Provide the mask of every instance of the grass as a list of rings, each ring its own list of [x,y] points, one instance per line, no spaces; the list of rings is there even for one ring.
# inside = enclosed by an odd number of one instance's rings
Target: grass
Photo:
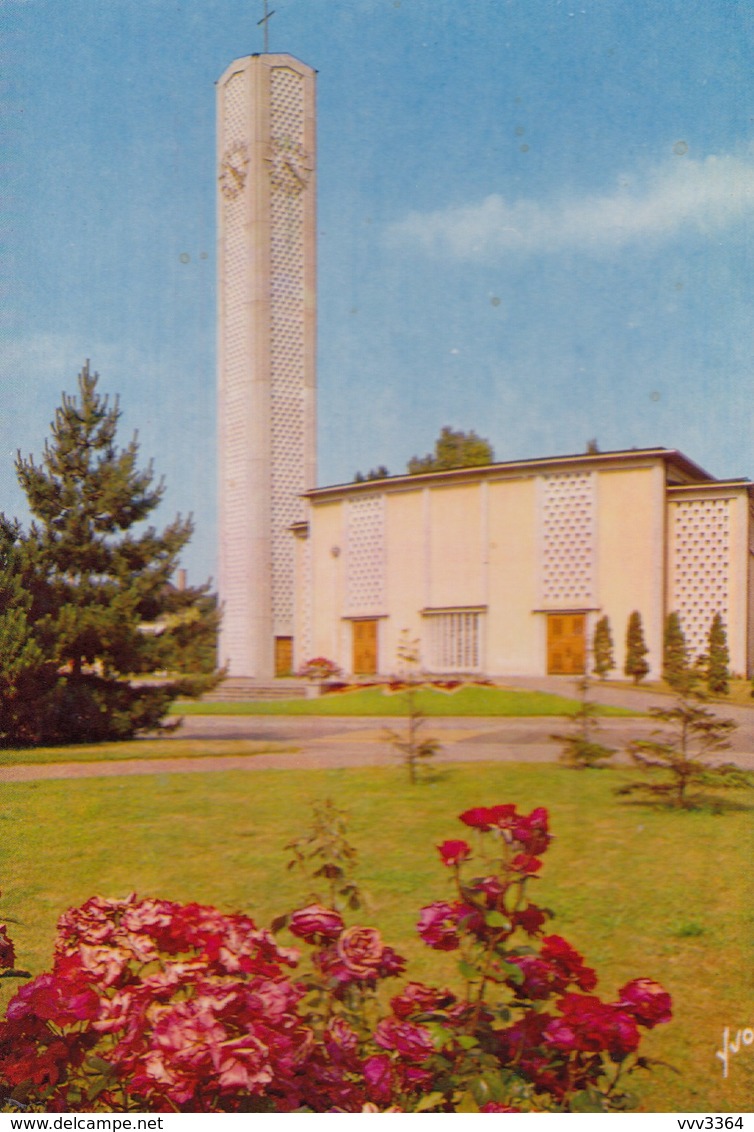
[[[674,1022],[649,1034],[643,1052],[676,1065],[681,1075],[660,1069],[641,1078],[641,1104],[646,1112],[750,1112],[754,1057],[747,1047],[732,1061],[727,1081],[715,1056],[726,1025],[733,1030],[751,1025],[752,842],[751,812],[742,805],[719,817],[708,811],[675,814],[617,801],[611,790],[626,770],[576,773],[548,764],[469,764],[443,768],[433,784],[411,788],[398,768],[375,768],[153,775],[149,777],[7,783],[4,789],[0,911],[7,917],[21,963],[36,972],[48,968],[55,922],[62,910],[96,893],[118,898],[133,890],[184,901],[196,900],[251,913],[260,925],[307,899],[298,877],[286,870],[285,844],[308,827],[311,802],[330,797],[350,814],[350,838],[360,852],[359,882],[371,893],[371,904],[361,921],[379,925],[386,939],[408,957],[411,977],[446,984],[455,980],[455,956],[425,949],[414,932],[419,907],[448,894],[448,879],[433,848],[443,838],[463,835],[455,816],[467,806],[514,800],[521,808],[548,805],[555,836],[534,898],[558,912],[552,927],[579,948],[600,975],[600,993],[609,998],[629,978],[649,975],[664,984],[674,997]]]
[[[708,693],[704,681],[700,681],[699,689],[709,697],[709,703],[754,708],[754,699],[752,695],[752,681],[741,678],[732,678],[730,682],[729,691],[726,695],[716,695]],[[643,692],[657,692],[671,696],[675,694],[674,690],[665,680],[647,681],[642,681],[638,685],[631,681],[618,678],[613,678],[598,686],[603,687],[612,687],[619,688],[623,691],[633,689]]]
[[[339,693],[329,693],[315,699],[300,699],[219,703],[196,701],[182,701],[172,705],[171,712],[177,715],[258,715],[371,716],[385,717],[406,716],[408,712],[406,696],[400,692],[388,692],[382,685]],[[418,690],[416,697],[419,709],[428,716],[490,717],[497,716],[556,716],[575,713],[579,705],[576,700],[552,694],[481,686],[465,685],[452,692],[423,688]],[[611,707],[599,707],[599,715],[627,716],[637,714],[627,709]]]
[[[25,749],[10,749],[0,751],[0,766],[108,762],[130,760],[167,760],[216,756],[253,756],[270,753],[286,753],[298,750],[295,746],[273,742],[242,740],[223,740],[221,746],[215,741],[205,740],[161,739],[138,739],[124,742]]]

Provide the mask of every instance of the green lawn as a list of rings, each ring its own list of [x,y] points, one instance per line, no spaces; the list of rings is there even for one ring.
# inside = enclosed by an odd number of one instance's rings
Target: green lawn
[[[107,762],[130,760],[166,760],[215,756],[255,756],[259,754],[289,752],[296,750],[295,746],[288,744],[262,741],[240,740],[223,740],[220,749],[217,742],[208,740],[160,739],[149,738],[130,741],[97,744],[0,750],[0,766],[20,765]]]
[[[455,958],[423,947],[413,930],[420,906],[446,895],[448,879],[433,848],[442,839],[464,834],[455,816],[469,805],[513,801],[521,807],[549,806],[555,838],[535,897],[558,912],[553,928],[581,949],[600,975],[602,993],[609,997],[628,978],[650,975],[673,993],[676,1019],[648,1036],[644,1053],[674,1063],[681,1076],[660,1069],[642,1083],[642,1105],[646,1111],[749,1112],[754,1089],[752,1049],[743,1047],[724,1082],[716,1055],[725,1025],[735,1029],[752,1025],[752,821],[743,803],[726,813],[667,814],[615,799],[611,789],[627,771],[572,772],[555,765],[477,764],[444,768],[434,784],[410,788],[399,768],[310,771],[232,772],[5,784],[4,791],[0,910],[9,921],[21,962],[37,972],[48,966],[56,918],[68,906],[96,893],[118,898],[132,890],[179,900],[196,900],[248,911],[262,924],[306,899],[294,876],[286,871],[284,845],[308,825],[311,802],[329,797],[351,814],[350,836],[361,852],[359,879],[373,899],[366,921],[378,924],[387,940],[409,957],[411,977],[452,983]]]
[[[172,705],[171,712],[178,715],[306,715],[331,716],[405,716],[408,712],[406,695],[401,692],[390,692],[379,686],[336,693],[327,693],[319,698],[221,703],[196,701],[182,701]],[[576,700],[552,694],[481,686],[464,685],[452,692],[423,688],[417,692],[417,705],[427,716],[556,716],[573,713],[579,705]],[[611,707],[601,707],[598,714],[620,716],[636,714],[630,710]]]

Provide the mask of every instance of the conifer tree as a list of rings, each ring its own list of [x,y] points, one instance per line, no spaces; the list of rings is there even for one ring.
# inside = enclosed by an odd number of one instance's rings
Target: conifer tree
[[[215,631],[217,613],[207,606],[208,586],[179,591],[170,583],[181,552],[192,534],[193,522],[179,516],[162,531],[143,525],[164,496],[164,482],[155,483],[152,464],[139,470],[137,436],[121,449],[115,443],[121,408],[97,391],[98,377],[86,364],[78,379],[78,396],[63,394],[40,462],[18,455],[16,470],[34,519],[27,535],[17,538],[18,567],[24,591],[29,595],[26,617],[36,647],[55,674],[54,686],[35,704],[36,741],[119,739],[156,726],[176,693],[198,691],[202,682],[138,687],[123,677],[176,666],[181,634],[175,630],[197,620],[197,631]]]
[[[710,627],[708,639],[707,670],[707,684],[709,691],[715,694],[727,694],[729,690],[729,654],[726,629],[722,616],[718,610],[714,616]]]
[[[649,673],[649,665],[646,659],[649,650],[645,642],[641,616],[638,611],[633,611],[629,617],[626,636],[626,648],[624,668],[625,674],[632,677],[636,685]]]
[[[594,673],[601,679],[605,679],[609,671],[615,667],[612,636],[609,619],[606,614],[596,622],[592,645]]]
[[[0,745],[4,736],[15,736],[18,743],[24,745],[34,739],[32,708],[52,687],[55,681],[55,668],[46,662],[40,648],[35,640],[28,616],[31,598],[24,586],[18,542],[20,535],[20,526],[0,515]]]
[[[665,624],[663,648],[663,677],[670,686],[677,690],[685,686],[689,679],[689,658],[686,640],[678,613],[673,611],[668,614]]]

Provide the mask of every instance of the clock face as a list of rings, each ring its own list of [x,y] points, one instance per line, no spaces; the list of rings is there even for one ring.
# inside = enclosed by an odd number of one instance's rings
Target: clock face
[[[231,200],[239,196],[244,187],[248,162],[248,153],[245,145],[241,143],[227,149],[221,162],[219,178],[221,191],[226,199]]]
[[[306,188],[312,167],[308,154],[302,145],[287,138],[275,138],[272,142],[268,161],[270,168],[270,178],[272,185],[291,195],[298,195]]]

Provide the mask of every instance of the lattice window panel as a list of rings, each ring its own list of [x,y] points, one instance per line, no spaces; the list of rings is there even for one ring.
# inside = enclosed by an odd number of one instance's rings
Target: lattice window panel
[[[270,343],[271,375],[271,428],[272,590],[273,612],[276,624],[292,621],[294,598],[293,546],[290,525],[304,516],[300,496],[306,490],[304,456],[305,448],[305,337],[304,300],[305,289],[304,238],[304,196],[272,178],[270,182],[271,232],[270,263],[271,334]],[[302,146],[304,138],[304,77],[289,68],[273,68],[270,78],[270,132],[273,143]]]
[[[672,505],[672,576],[669,608],[678,612],[691,656],[707,653],[709,628],[717,611],[729,625],[731,519],[729,501],[724,499],[680,501]]]
[[[466,672],[480,669],[481,663],[481,614],[477,611],[455,611],[424,615],[427,625],[428,663],[432,670],[444,672]]]
[[[385,521],[384,497],[379,495],[348,501],[347,507],[347,526],[346,530],[347,556],[346,588],[348,609],[351,613],[380,611],[385,601],[384,529]]]
[[[224,259],[221,266],[224,288],[224,315],[223,338],[225,354],[224,459],[225,463],[224,490],[230,525],[239,529],[246,520],[249,508],[248,479],[245,473],[247,454],[245,406],[249,366],[249,343],[245,303],[248,290],[248,261],[246,250],[243,194],[223,198],[225,229]],[[224,143],[226,152],[245,143],[248,131],[246,75],[239,71],[229,79],[225,87],[224,106]],[[242,608],[246,600],[248,574],[245,541],[236,537],[227,540],[225,546],[225,575],[224,598],[230,608]],[[228,653],[235,655],[243,652],[243,623],[228,618],[226,637]]]
[[[561,607],[590,604],[594,599],[594,482],[592,473],[563,473],[544,476],[542,511],[542,597],[546,603]]]

